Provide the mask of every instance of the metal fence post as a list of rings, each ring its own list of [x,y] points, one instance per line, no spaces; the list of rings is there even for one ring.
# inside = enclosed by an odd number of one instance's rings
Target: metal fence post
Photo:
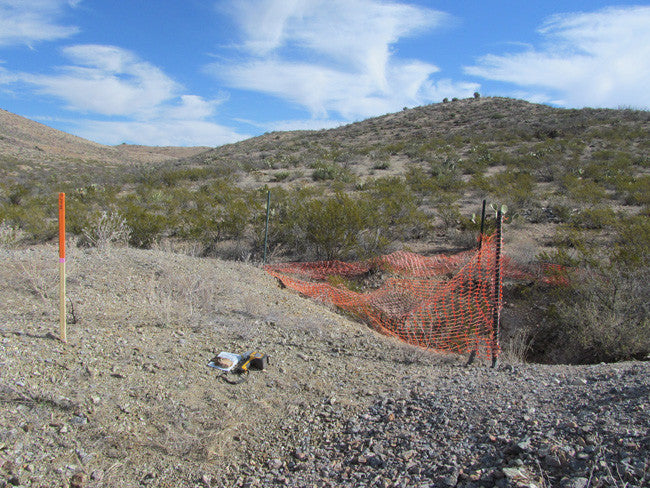
[[[263,262],[265,265],[267,260],[268,238],[269,219],[270,211],[270,198],[271,194],[269,189],[267,192],[267,202],[266,217],[265,230],[264,245],[263,258]]]
[[[485,219],[486,205],[486,199],[483,199],[482,204],[482,209],[480,225],[479,246],[479,251],[482,247],[482,245],[484,230]]]
[[[502,297],[501,256],[502,250],[502,211],[500,208],[497,213],[495,253],[494,299],[493,322],[492,339],[491,343],[492,363],[492,368],[496,368],[498,361],[500,343],[500,316]]]
[[[478,277],[480,280],[481,272],[481,255],[483,239],[485,218],[486,204],[486,199],[483,199],[482,204],[482,208],[480,226],[479,240],[478,247]],[[476,348],[471,351],[466,366],[473,364],[478,353],[478,339],[477,341]]]

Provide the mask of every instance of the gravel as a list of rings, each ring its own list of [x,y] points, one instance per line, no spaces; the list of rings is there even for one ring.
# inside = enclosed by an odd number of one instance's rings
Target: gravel
[[[484,367],[438,366],[434,382],[411,382],[399,392],[379,396],[367,411],[339,421],[337,428],[330,430],[333,442],[305,442],[300,448],[301,458],[288,461],[281,470],[274,464],[274,472],[257,474],[263,485],[316,486],[391,486],[454,487],[558,486],[576,488],[603,486],[646,486],[650,481],[648,454],[650,450],[650,382],[647,362],[578,367],[527,365],[501,367],[497,371]],[[324,405],[324,412],[336,413]]]

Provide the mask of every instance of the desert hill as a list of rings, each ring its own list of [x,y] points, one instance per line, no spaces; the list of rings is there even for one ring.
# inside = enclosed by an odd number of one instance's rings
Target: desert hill
[[[0,109],[0,160],[18,165],[23,169],[33,166],[42,166],[43,168],[69,166],[77,168],[106,167],[135,166],[141,164],[158,163],[188,157],[203,152],[209,148],[155,147],[148,147],[131,145],[105,146],[55,129],[4,110]]]
[[[369,175],[404,174],[410,165],[447,159],[451,161],[475,159],[485,153],[503,151],[507,156],[523,155],[537,145],[556,143],[562,145],[569,141],[580,141],[588,146],[578,154],[579,159],[587,160],[593,152],[608,148],[608,140],[618,135],[632,134],[633,140],[620,141],[624,149],[647,158],[647,142],[644,138],[650,130],[650,113],[646,111],[599,109],[561,109],[510,98],[487,97],[476,99],[468,99],[434,104],[372,118],[332,129],[313,131],[274,132],[236,143],[222,146],[188,159],[188,163],[203,164],[222,164],[241,169],[258,171],[257,181],[273,184],[275,175],[280,171],[293,168],[302,169],[311,165],[331,162],[345,165],[362,178]]]
[[[582,296],[551,296],[545,289],[522,292],[514,285],[508,298],[511,325],[533,331],[541,324],[581,322],[588,335],[557,336],[555,325],[541,333],[525,333],[538,339],[536,361],[589,362],[646,357],[649,349],[647,311],[641,297],[646,296],[649,247],[650,159],[650,115],[649,111],[593,109],[566,110],[507,98],[481,97],[408,109],[329,130],[277,132],[209,150],[132,147],[104,148],[4,112],[4,144],[20,156],[0,157],[0,223],[4,240],[20,246],[56,239],[56,193],[65,191],[69,208],[68,231],[79,245],[94,245],[100,240],[120,240],[140,249],[161,246],[198,255],[259,262],[263,257],[267,189],[273,192],[268,247],[270,261],[339,259],[356,260],[405,249],[425,254],[466,250],[476,246],[481,201],[508,207],[505,241],[507,255],[525,265],[541,260],[589,270],[594,289],[575,291]],[[612,335],[604,344],[594,327],[606,315],[619,333],[634,338],[629,347]],[[88,152],[87,159],[49,158],[30,146],[70,155]],[[558,299],[572,310],[566,317],[555,314]],[[128,164],[127,151],[142,156],[138,164]],[[494,226],[494,212],[488,207],[488,230]],[[597,278],[606,276],[621,281],[614,286]],[[625,299],[609,294],[608,290],[625,290]],[[610,302],[589,297],[610,295]],[[564,356],[567,343],[576,347]],[[622,332],[619,323],[633,332]],[[107,156],[104,162],[91,158]]]

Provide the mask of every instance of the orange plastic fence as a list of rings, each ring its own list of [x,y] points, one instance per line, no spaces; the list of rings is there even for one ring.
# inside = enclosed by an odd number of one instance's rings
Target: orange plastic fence
[[[269,265],[264,268],[288,287],[308,296],[336,306],[384,333],[424,348],[463,353],[473,351],[484,357],[498,356],[498,342],[492,340],[495,285],[495,261],[496,249],[494,236],[484,236],[480,250],[468,251],[453,255],[440,255],[429,257],[402,251],[365,261],[350,263],[331,261]],[[502,279],[545,279],[543,269],[523,269],[502,254]]]

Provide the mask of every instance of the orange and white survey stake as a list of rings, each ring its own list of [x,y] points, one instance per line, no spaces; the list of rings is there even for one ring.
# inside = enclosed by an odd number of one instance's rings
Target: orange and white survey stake
[[[66,297],[66,281],[65,258],[65,193],[59,193],[59,260],[60,282],[60,308],[59,312],[60,324],[60,340],[67,343],[66,328],[66,305],[65,301]]]

